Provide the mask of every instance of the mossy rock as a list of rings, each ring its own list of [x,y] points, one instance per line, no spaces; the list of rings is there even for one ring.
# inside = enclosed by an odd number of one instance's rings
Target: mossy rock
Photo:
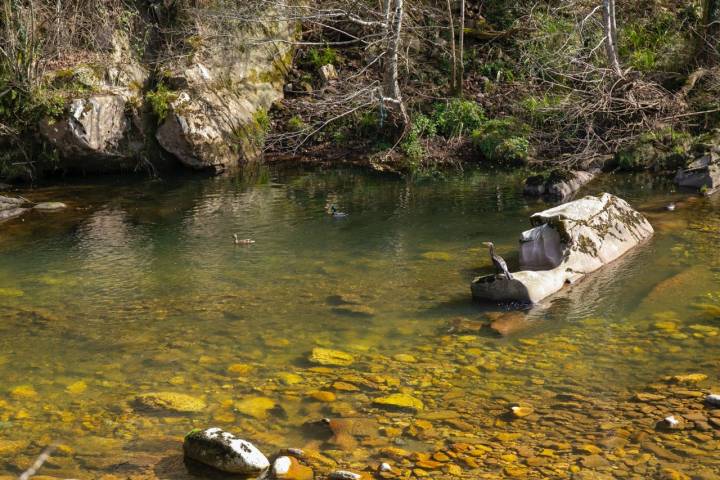
[[[643,170],[664,171],[673,171],[685,165],[691,157],[691,150],[693,143],[692,137],[684,132],[679,132],[668,128],[649,132],[642,134],[634,145],[618,152],[616,158],[618,168],[627,171],[639,171]]]

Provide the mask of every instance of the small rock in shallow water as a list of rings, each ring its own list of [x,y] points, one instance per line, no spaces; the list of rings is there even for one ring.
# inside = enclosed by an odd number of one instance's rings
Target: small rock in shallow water
[[[700,373],[692,373],[694,374],[677,375],[670,377],[670,381],[681,384],[693,384],[701,382],[707,379],[708,377],[707,375]]]
[[[276,402],[270,398],[264,397],[251,397],[235,402],[235,409],[239,412],[243,414],[260,420],[265,419],[268,415],[269,411],[276,407]]]
[[[155,392],[138,395],[134,398],[135,407],[139,409],[158,410],[170,411],[184,413],[198,412],[204,410],[206,406],[205,402],[192,396],[180,393],[170,392]]]
[[[258,475],[268,469],[270,465],[266,457],[252,444],[218,428],[211,428],[204,430],[196,429],[187,434],[184,441],[183,448],[186,457],[195,460],[224,472],[246,475]]]
[[[511,412],[514,417],[518,418],[522,418],[530,415],[534,413],[534,409],[529,406],[522,406],[519,405],[511,407]]]
[[[362,475],[348,471],[337,470],[333,472],[328,475],[328,480],[360,480],[364,477]]]
[[[43,202],[35,205],[33,208],[37,210],[46,211],[54,211],[64,209],[67,207],[66,204],[59,202]]]
[[[374,399],[373,402],[377,406],[418,411],[423,410],[424,406],[422,401],[416,398],[406,394],[402,394],[398,393],[387,396]]]
[[[710,394],[706,396],[705,401],[708,405],[718,407],[720,407],[720,394]]]
[[[313,349],[308,360],[312,363],[328,366],[350,366],[354,361],[353,356],[347,353],[335,350],[317,347]]]
[[[314,476],[314,472],[311,468],[301,464],[296,458],[287,456],[281,456],[274,461],[271,472],[272,474],[272,478],[279,480],[312,480]]]

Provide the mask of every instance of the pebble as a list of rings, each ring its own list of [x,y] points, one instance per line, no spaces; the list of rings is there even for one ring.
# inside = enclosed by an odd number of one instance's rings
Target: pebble
[[[720,407],[720,394],[710,394],[705,397],[705,401],[708,405],[713,406]]]

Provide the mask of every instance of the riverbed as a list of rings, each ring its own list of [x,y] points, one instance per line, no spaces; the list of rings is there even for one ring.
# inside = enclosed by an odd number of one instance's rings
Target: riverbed
[[[713,479],[720,471],[720,411],[703,405],[706,393],[720,393],[717,358],[720,351],[720,197],[693,197],[675,190],[669,181],[650,175],[609,175],[589,185],[580,194],[613,192],[647,215],[656,232],[652,240],[583,281],[529,309],[472,303],[469,286],[474,276],[493,271],[483,241],[493,241],[512,268],[517,268],[517,240],[530,215],[552,205],[523,197],[520,175],[478,170],[427,179],[396,179],[351,170],[261,171],[241,178],[88,179],[18,192],[34,201],[57,200],[69,205],[63,212],[33,212],[0,226],[0,473],[14,476],[28,467],[47,444],[59,446],[41,473],[60,478],[193,478],[181,456],[182,436],[194,427],[219,426],[253,442],[269,456],[287,446],[314,452],[311,463],[318,474],[338,468],[370,473],[381,461],[390,463],[393,475],[411,478],[682,478],[690,474]],[[350,360],[324,364],[312,350],[341,352]],[[671,414],[682,420],[679,428],[667,429],[657,423]],[[493,319],[509,326],[505,336],[482,325]],[[346,419],[330,426],[308,426],[323,418]],[[513,404],[528,408],[520,419],[510,414]],[[331,204],[348,215],[338,219],[327,213]],[[236,246],[232,234],[255,243]],[[404,405],[381,404],[390,395]]]

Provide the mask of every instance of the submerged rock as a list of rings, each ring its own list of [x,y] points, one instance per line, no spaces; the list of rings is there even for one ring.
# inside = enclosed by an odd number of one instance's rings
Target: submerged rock
[[[313,469],[302,464],[295,458],[291,456],[280,456],[273,463],[271,471],[271,478],[278,480],[312,480],[314,477]]]
[[[312,363],[327,366],[348,366],[354,363],[354,357],[347,353],[340,351],[317,347],[312,350],[308,360]]]
[[[224,472],[245,475],[258,475],[266,471],[270,465],[268,459],[252,444],[218,428],[210,428],[205,430],[196,429],[187,434],[184,440],[183,449],[186,457],[210,466]]]
[[[200,412],[206,408],[205,402],[200,399],[185,394],[172,392],[153,392],[135,396],[134,401],[135,408],[162,411],[168,411],[182,413],[189,413]]]
[[[508,312],[488,312],[486,315],[489,321],[488,326],[491,330],[502,336],[512,335],[513,334],[529,328],[532,324],[525,312],[519,311],[510,311]]]
[[[705,400],[706,404],[715,407],[720,407],[720,394],[710,394],[706,396]]]
[[[644,216],[631,208],[627,202],[613,195],[606,193],[598,197],[590,196],[532,215],[530,220],[534,228],[523,233],[520,242],[520,265],[523,270],[512,274],[512,279],[491,275],[476,278],[471,285],[473,297],[478,300],[536,302],[561,289],[565,284],[574,282],[618,258],[653,234],[652,227]]]
[[[395,409],[420,411],[424,409],[424,405],[422,401],[408,394],[396,393],[398,394],[392,394],[387,396],[374,399],[373,404],[381,407]]]
[[[242,414],[261,420],[267,418],[269,412],[275,408],[277,404],[274,400],[266,397],[251,397],[235,402],[235,409]]]

